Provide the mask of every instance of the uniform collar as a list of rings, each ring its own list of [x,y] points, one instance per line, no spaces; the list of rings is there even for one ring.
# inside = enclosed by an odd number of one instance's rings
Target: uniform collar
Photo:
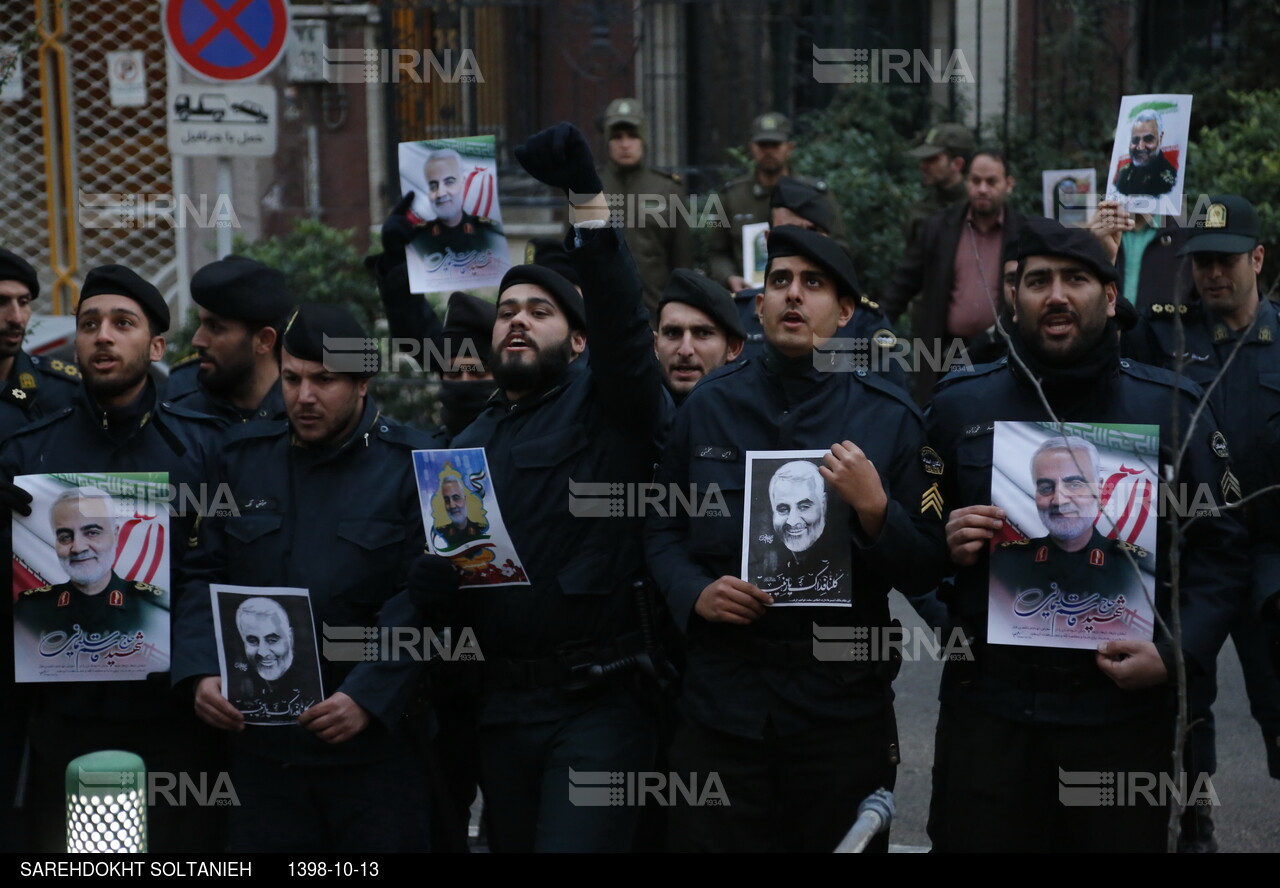
[[[33,359],[24,351],[20,350],[15,356],[9,377],[3,383],[3,389],[0,393],[0,398],[18,404],[24,408],[33,401],[37,394],[38,386],[38,376]]]
[[[351,435],[336,447],[330,448],[311,448],[295,436],[290,426],[290,443],[301,452],[313,455],[319,461],[333,458],[355,446],[357,442],[363,440],[364,446],[368,447],[368,438],[380,419],[380,413],[371,394],[366,394],[363,412]]]
[[[149,373],[142,390],[133,402],[123,407],[107,409],[101,407],[83,387],[80,396],[95,424],[107,431],[115,433],[130,433],[145,426],[152,417],[156,406],[157,398],[155,385]]]

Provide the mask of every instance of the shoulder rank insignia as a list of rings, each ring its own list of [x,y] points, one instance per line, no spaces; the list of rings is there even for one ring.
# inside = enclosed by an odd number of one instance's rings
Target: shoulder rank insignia
[[[1024,546],[1029,545],[1029,540],[1025,538],[1020,538],[1020,539],[1004,541],[999,544],[999,548],[1006,548],[1016,546]]]
[[[163,590],[156,586],[139,581],[134,584],[135,590],[147,594],[158,596],[163,595]]]
[[[110,591],[108,601],[109,606],[114,607],[124,607],[124,600],[123,593],[118,589],[114,589]]]
[[[1233,503],[1238,501],[1242,498],[1241,489],[1238,480],[1234,475],[1228,466],[1224,471],[1221,480],[1221,488],[1224,502],[1229,503]]]
[[[942,475],[944,472],[944,464],[942,460],[935,450],[932,447],[926,446],[921,449],[920,454],[921,462],[925,472],[935,475]]]
[[[25,400],[27,397],[27,393],[20,388],[13,388],[10,392],[11,397],[18,400]]]
[[[24,372],[19,375],[19,386],[23,389],[33,389],[37,387],[37,383],[33,374]]]
[[[876,331],[872,338],[876,345],[886,349],[891,348],[896,344],[897,340],[896,336],[888,329],[883,328]]]
[[[32,595],[52,591],[52,585],[45,585],[32,589],[26,590],[21,594],[26,595]]]
[[[1227,443],[1224,435],[1220,431],[1216,430],[1212,433],[1211,440],[1211,447],[1215,455],[1225,460],[1229,456]]]
[[[943,497],[938,487],[938,483],[935,482],[922,494],[920,512],[922,515],[928,511],[933,511],[939,520],[941,519],[943,507]]]
[[[1123,540],[1116,540],[1117,549],[1131,554],[1138,559],[1143,559],[1147,558],[1149,553],[1145,549],[1141,547]]]

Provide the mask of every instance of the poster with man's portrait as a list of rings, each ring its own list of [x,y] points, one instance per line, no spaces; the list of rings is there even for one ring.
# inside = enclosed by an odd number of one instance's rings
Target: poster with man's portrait
[[[1124,209],[1131,213],[1180,215],[1193,96],[1182,94],[1153,94],[1122,97],[1107,181],[1107,199],[1120,201]]]
[[[768,221],[744,225],[742,229],[742,249],[743,277],[751,287],[763,287],[768,258],[767,247],[767,234],[770,227]]]
[[[798,451],[747,451],[742,577],[773,597],[775,606],[848,606],[852,605],[851,544],[849,533],[851,509],[823,479],[819,469],[828,450]]]
[[[1086,227],[1098,200],[1096,189],[1096,172],[1090,168],[1064,170],[1042,170],[1043,217],[1053,219],[1068,227]]]
[[[170,669],[170,529],[168,477],[166,472],[137,473],[72,473],[17,476],[14,481],[33,496],[30,516],[13,515],[12,546],[15,679],[19,682],[110,681],[144,680],[149,673]]]
[[[243,714],[246,725],[294,725],[304,710],[325,699],[309,593],[307,589],[284,587],[258,587],[218,584],[210,584],[223,696]]]
[[[1066,648],[1092,649],[1105,640],[1151,640],[1153,633],[1157,530],[1159,502],[1159,426],[1126,424],[996,422],[995,427],[991,502],[1006,511],[1005,525],[991,542],[988,635],[991,643]]]
[[[399,143],[398,154],[401,193],[416,192],[408,217],[415,226],[415,234],[405,251],[411,293],[435,293],[497,286],[511,264],[499,206],[494,136],[490,135]]]
[[[414,466],[427,541],[431,552],[448,558],[459,574],[461,588],[529,585],[529,579],[504,524],[483,448],[413,451]]]

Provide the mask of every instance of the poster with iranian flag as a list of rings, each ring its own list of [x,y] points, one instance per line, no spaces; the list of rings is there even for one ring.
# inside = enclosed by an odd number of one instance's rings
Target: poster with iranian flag
[[[991,542],[987,640],[1000,644],[1089,649],[1109,640],[1151,640],[1153,633],[1159,499],[1159,426],[1146,424],[997,422],[994,431],[991,502],[1006,511],[1005,525]]]
[[[411,294],[446,292],[498,286],[511,264],[498,198],[496,154],[494,135],[399,143],[398,160],[402,195],[414,194],[411,203],[404,211],[413,232],[405,251]]]
[[[14,481],[33,496],[30,516],[13,515],[12,527],[15,676],[18,682],[107,681],[144,680],[149,673],[167,671],[170,663],[170,530],[168,473],[71,473],[17,476]]]

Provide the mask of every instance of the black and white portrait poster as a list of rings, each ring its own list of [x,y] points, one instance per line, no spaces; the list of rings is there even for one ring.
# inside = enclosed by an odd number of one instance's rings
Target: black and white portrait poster
[[[1154,593],[1159,494],[1159,426],[1139,424],[996,422],[995,426],[991,502],[1006,511],[1006,524],[992,542],[987,636],[991,643],[1050,647],[1092,649],[1105,640],[1151,640],[1154,628]]]
[[[511,264],[499,206],[494,135],[400,143],[398,147],[399,168],[402,193],[415,192],[415,198],[407,216],[416,227],[414,237],[405,250],[411,293],[428,293],[496,287]]]
[[[1120,201],[1129,213],[1180,215],[1186,168],[1188,139],[1191,118],[1192,96],[1184,94],[1153,94],[1122,97],[1107,179],[1107,198]]]
[[[742,578],[774,597],[774,606],[846,606],[852,603],[850,508],[823,479],[819,471],[828,450],[797,451],[747,451]]]
[[[426,539],[431,552],[448,558],[459,575],[460,587],[492,587],[530,584],[524,567],[505,526],[483,448],[461,448],[412,452]]]
[[[17,682],[103,681],[144,680],[149,673],[167,671],[170,663],[169,487],[166,472],[76,473],[17,476],[13,481],[33,496],[30,516],[12,516],[12,552],[15,676]]]
[[[303,711],[324,699],[312,609],[308,589],[281,587],[257,587],[211,584],[210,589],[218,647],[223,694],[244,716],[246,725],[294,725]]]

